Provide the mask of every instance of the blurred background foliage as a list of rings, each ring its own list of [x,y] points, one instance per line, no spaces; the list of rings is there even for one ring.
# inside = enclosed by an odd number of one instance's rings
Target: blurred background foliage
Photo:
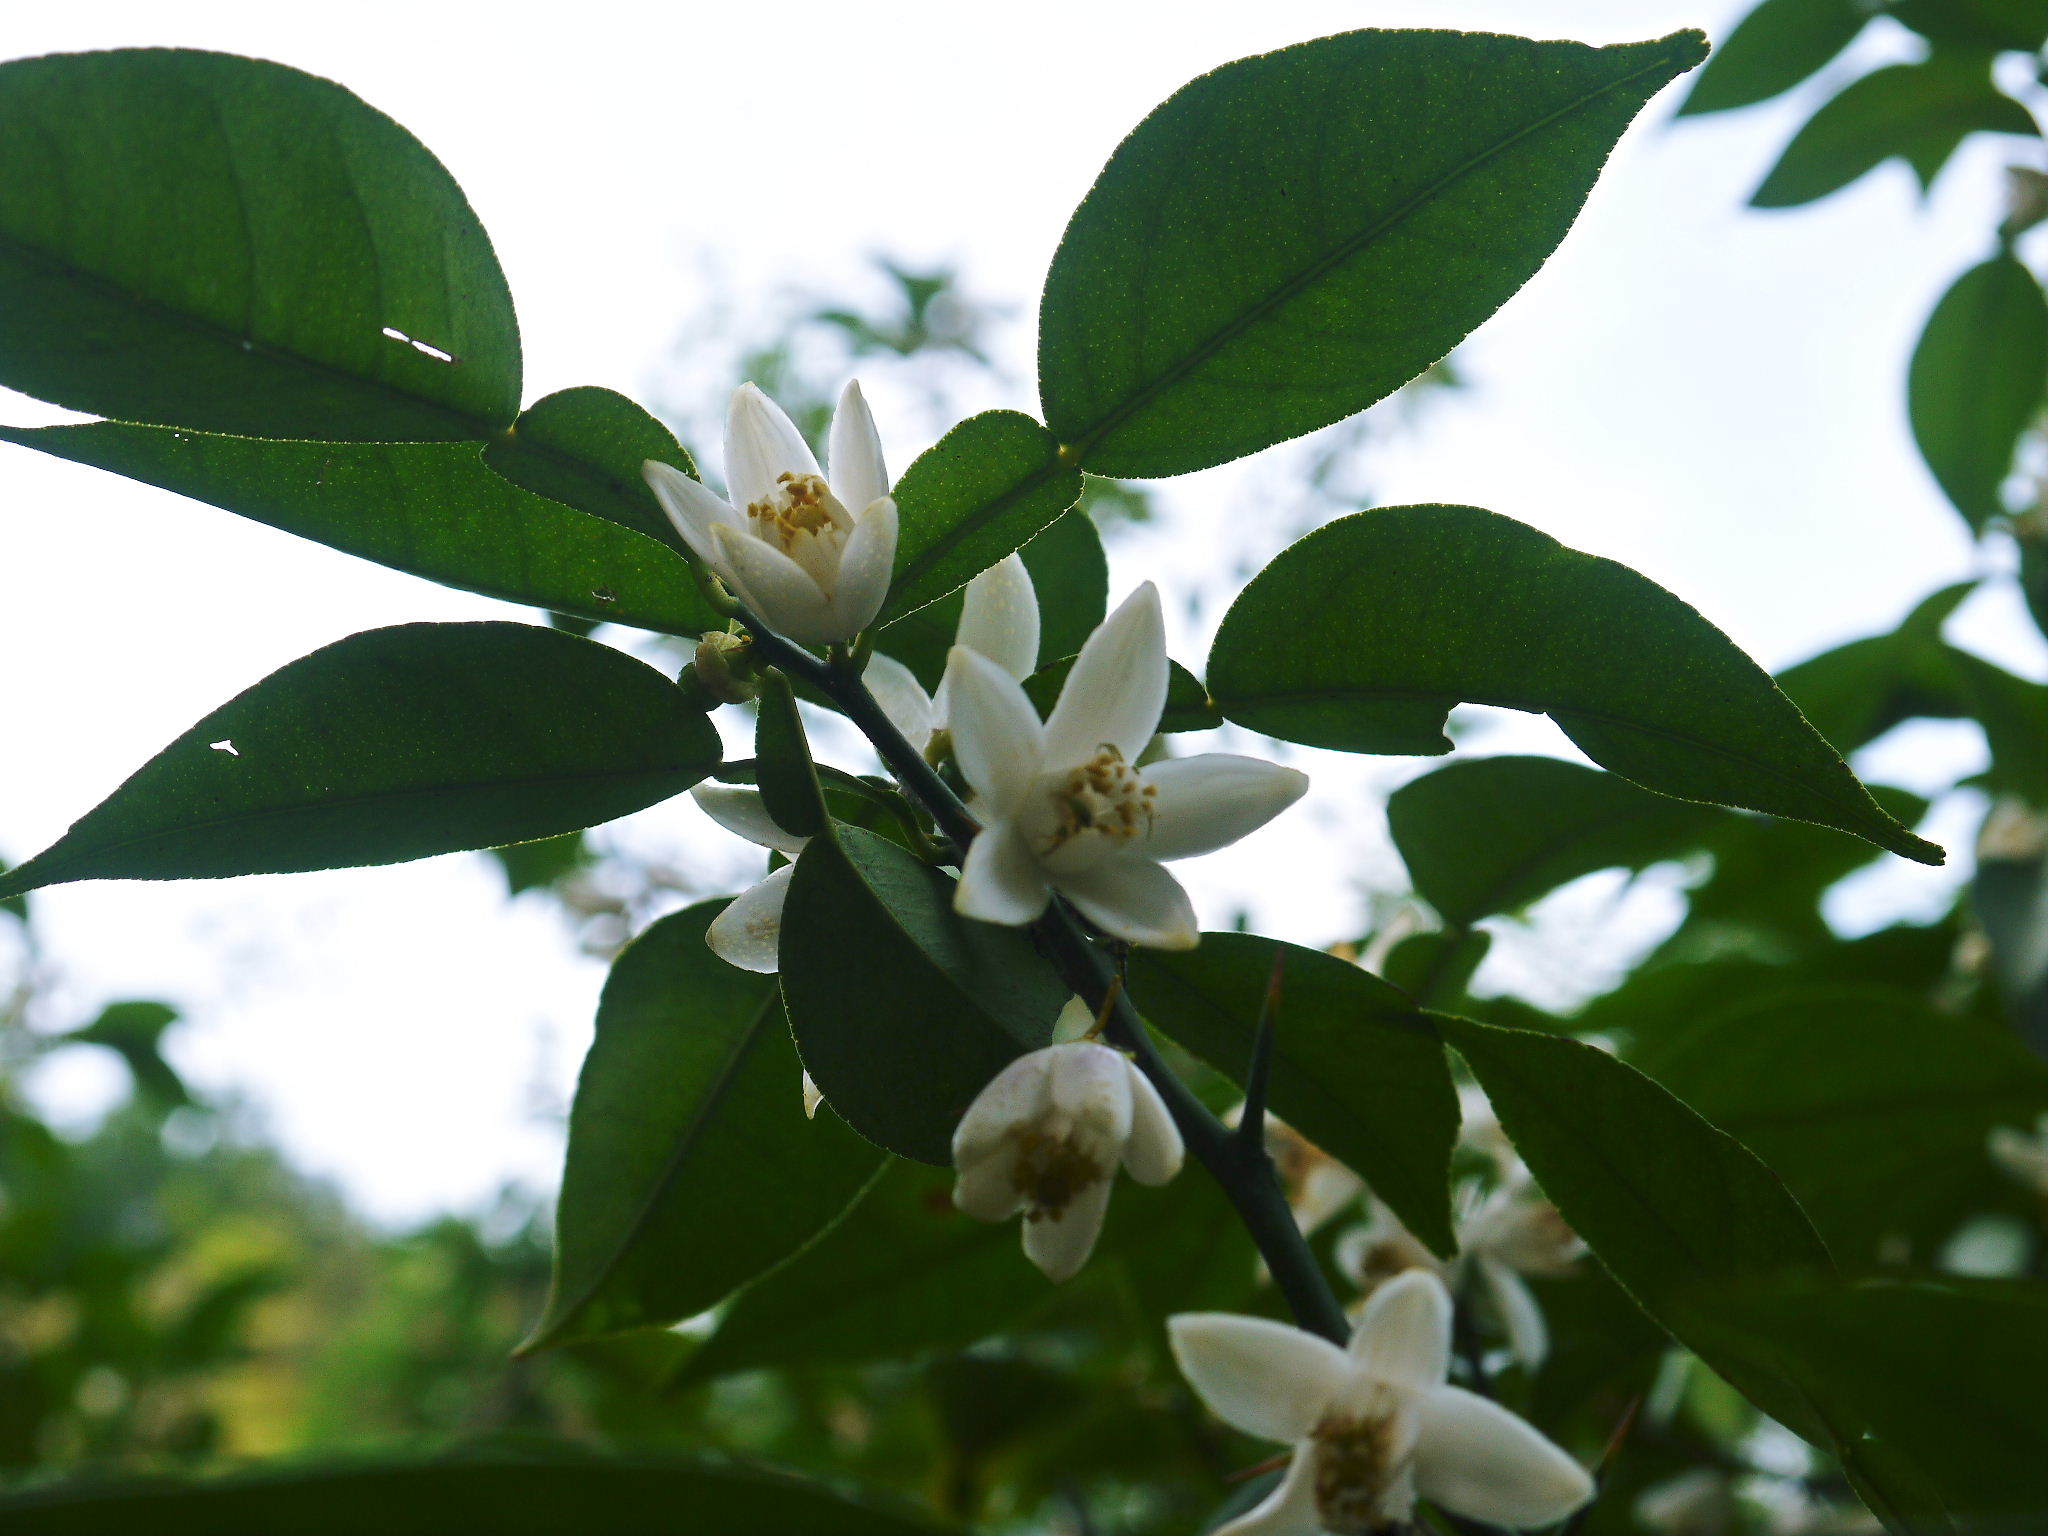
[[[1192,1303],[1276,1311],[1242,1239],[1198,1178],[1164,1191],[1122,1190],[1102,1262],[1055,1294],[1015,1258],[1013,1233],[944,1219],[944,1179],[899,1165],[812,1249],[689,1327],[514,1358],[547,1293],[547,1212],[511,1193],[488,1213],[391,1232],[282,1161],[248,1106],[196,1096],[160,1049],[177,1015],[144,998],[71,1019],[34,942],[32,905],[15,904],[0,926],[0,1479],[218,1466],[246,1459],[562,1439],[616,1450],[721,1450],[899,1491],[948,1516],[1004,1530],[1184,1532],[1264,1486],[1258,1455],[1200,1413],[1162,1355],[1159,1313]],[[1847,938],[1824,917],[1824,899],[1870,852],[1833,834],[1685,805],[1527,758],[1438,770],[1395,795],[1389,818],[1415,889],[1374,892],[1377,921],[1345,951],[1440,1009],[1583,1035],[1612,1047],[1753,1148],[1800,1197],[1849,1273],[2041,1278],[2048,1176],[1990,1150],[2048,1108],[2048,689],[1946,642],[1941,627],[1968,589],[1949,589],[1876,634],[1788,668],[1781,685],[1846,755],[1919,718],[1976,722],[1988,746],[1988,768],[1950,790],[1982,815],[1975,870],[1951,912]],[[1798,91],[1815,110],[1757,186],[1759,210],[1816,202],[1896,156],[1927,185],[1971,135],[1994,135],[2011,151],[2010,196],[1974,265],[1931,313],[1900,384],[1928,468],[1988,550],[1986,581],[2016,581],[2048,629],[2048,317],[2029,244],[2048,214],[2038,121],[2048,0],[1763,0],[1697,78],[1680,116],[1735,110]],[[1575,1532],[1732,1536],[1870,1529],[1837,1470],[1681,1352],[1585,1264],[1524,1276],[1548,1323],[1548,1357],[1532,1370],[1497,1313],[1462,1343],[1465,1362],[1558,1439],[1604,1464],[1606,1493]],[[933,439],[997,379],[989,331],[1006,320],[954,272],[880,260],[861,308],[792,292],[768,315],[700,314],[652,401],[693,451],[712,443],[731,379],[756,380],[816,436],[845,375],[893,376]],[[1677,870],[1685,917],[1613,988],[1557,1005],[1471,987],[1481,956],[1546,894],[1596,870]],[[609,956],[656,914],[709,893],[691,873],[638,860],[577,834],[498,853],[509,898],[553,903],[586,950]],[[1446,364],[1368,415],[1275,452],[1274,474],[1308,485],[1300,528],[1370,500],[1370,447],[1459,380]],[[1327,1256],[1357,1277],[1376,1250],[1357,1188],[1311,1148],[1292,1144],[1286,1164]],[[91,1128],[47,1124],[29,1084],[48,1060],[87,1051],[119,1060],[129,1091]],[[1104,532],[1173,515],[1170,493],[1092,481],[1084,505]],[[1869,28],[1891,33],[1902,61],[1842,69]],[[1472,835],[1485,813],[1530,832],[1527,847]],[[1502,1174],[1473,1146],[1474,1201]],[[1891,790],[1887,807],[1914,821],[1928,802]]]

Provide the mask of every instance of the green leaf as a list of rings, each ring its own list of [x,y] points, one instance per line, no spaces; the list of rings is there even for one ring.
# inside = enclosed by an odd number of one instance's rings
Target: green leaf
[[[557,391],[529,406],[505,433],[489,441],[482,456],[487,467],[528,491],[630,529],[681,551],[685,546],[643,478],[642,466],[649,460],[665,462],[694,477],[698,474],[690,457],[663,423],[629,398],[605,388],[586,386]]]
[[[1891,0],[1885,13],[1939,45],[1950,45],[1961,48],[2035,52],[2048,40],[2048,0]]]
[[[2017,444],[2048,393],[2048,298],[2029,269],[2014,257],[2002,254],[1966,271],[1943,296],[1930,317],[1913,354],[1908,381],[1909,414],[1916,445],[1943,491],[1976,532],[2004,511],[1999,489],[2011,469]]]
[[[1677,115],[1698,115],[1751,105],[1777,95],[1804,81],[1838,55],[1863,29],[1872,13],[1854,0],[1763,0],[1736,25],[1700,70]]]
[[[1281,1119],[1367,1180],[1410,1229],[1443,1255],[1455,1251],[1448,1196],[1449,1161],[1458,1126],[1458,1107],[1441,1042],[1412,999],[1356,966],[1318,951],[1248,934],[1208,933],[1198,948],[1182,953],[1134,951],[1127,966],[1130,996],[1150,1023],[1233,1081],[1243,1083],[1276,952],[1285,956],[1270,1089],[1271,1108]]]
[[[485,468],[474,444],[363,444],[258,440],[115,422],[29,429],[0,426],[0,439],[155,485],[363,558],[463,590],[593,619],[689,636],[725,626],[700,595],[690,569],[679,557],[652,542],[516,486]]]
[[[1997,90],[1983,56],[1938,54],[1923,63],[1888,65],[1858,79],[1829,101],[1800,129],[1751,199],[1751,207],[1774,208],[1803,205],[1843,188],[1894,155],[1908,161],[1925,189],[1967,135],[1976,131],[2038,136],[2039,129],[2026,107]]]
[[[1624,566],[1567,548],[1535,529],[1474,507],[1418,506],[1369,511],[1338,519],[1284,550],[1236,599],[1219,629],[1207,670],[1210,693],[1229,720],[1284,739],[1350,751],[1434,754],[1450,749],[1442,730],[1449,710],[1460,700],[1548,714],[1593,760],[1658,793],[1752,809],[1833,826],[1919,862],[1940,863],[1942,852],[1892,821],[1762,670],[1686,603]]]
[[[826,1099],[860,1133],[890,1151],[922,1162],[948,1164],[953,1128],[978,1092],[1015,1056],[1050,1043],[1053,1022],[1070,995],[1022,931],[959,918],[952,910],[953,881],[894,844],[856,828],[834,825],[807,845],[797,862],[784,909],[780,961],[784,999],[802,1061]]]
[[[159,1536],[362,1536],[445,1536],[457,1530],[504,1536],[641,1536],[653,1529],[691,1536],[935,1536],[943,1529],[920,1516],[863,1504],[792,1475],[724,1463],[601,1457],[567,1449],[476,1453],[432,1460],[297,1467],[211,1480],[135,1480],[43,1489],[0,1497],[0,1523],[14,1536],[103,1536],[110,1531],[149,1531]]]
[[[529,890],[546,888],[592,862],[593,854],[581,829],[533,842],[514,844],[487,850],[505,877],[508,896],[517,896]]]
[[[1075,213],[1050,267],[1041,310],[1039,367],[1046,422],[1080,466],[1100,475],[1151,478],[1206,468],[1333,423],[1381,399],[1443,357],[1531,277],[1567,233],[1616,140],[1651,94],[1706,54],[1698,32],[1610,48],[1449,31],[1354,31],[1231,63],[1185,86],[1153,112],[1121,145]]]
[[[1908,719],[1935,713],[1952,719],[1960,710],[1929,657],[1948,618],[1975,589],[1974,581],[1948,586],[1923,599],[1893,632],[1854,640],[1792,666],[1778,676],[1779,686],[1840,753],[1851,754]]]
[[[1496,913],[1510,912],[1585,874],[1614,866],[1636,871],[1687,852],[1720,816],[1712,810],[1644,790],[1625,779],[1549,757],[1505,756],[1454,762],[1409,782],[1391,796],[1386,809],[1392,835],[1418,893],[1450,924],[1464,926]]]
[[[151,1097],[167,1108],[191,1103],[191,1096],[183,1080],[162,1054],[162,1036],[182,1015],[170,1005],[154,1000],[127,1000],[111,1003],[89,1024],[58,1037],[63,1043],[94,1044],[110,1049],[123,1059],[138,1092]]]
[[[1019,551],[1033,582],[1041,613],[1040,657],[1074,655],[1102,620],[1107,608],[1108,570],[1100,536],[1083,510],[1073,509],[1063,513]],[[877,649],[908,667],[929,692],[938,689],[956,635],[964,603],[963,588],[887,623],[877,633]]]
[[[1168,691],[1158,731],[1167,734],[1214,729],[1222,724],[1222,719],[1199,680],[1181,664],[1170,661]],[[1025,692],[1042,715],[1049,715],[1077,658],[1070,654],[1044,666],[1024,682]]]
[[[778,671],[770,671],[761,691],[757,716],[755,772],[764,807],[777,825],[794,836],[811,837],[823,830],[827,819],[826,807],[804,726],[788,679]]]
[[[0,895],[83,879],[205,878],[381,864],[550,836],[624,815],[687,790],[719,762],[717,733],[662,675],[617,651],[552,630],[504,623],[409,624],[354,635],[289,664],[204,718],[139,770],[47,850],[0,880]]]
[[[1549,1199],[1638,1305],[1706,1359],[1767,1413],[1805,1433],[1812,1422],[1796,1391],[1771,1372],[1719,1356],[1691,1333],[1681,1301],[1686,1293],[1760,1275],[1832,1270],[1826,1247],[1782,1183],[1755,1155],[1632,1067],[1584,1042],[1541,1032],[1505,1029],[1441,1015],[1436,1022],[1479,1080],[1510,1139]]]
[[[545,1316],[525,1349],[547,1347],[637,1328],[669,1325],[696,1314],[806,1246],[831,1224],[876,1172],[878,1155],[827,1109],[806,1121],[800,1095],[801,1068],[785,1023],[775,979],[727,966],[707,949],[704,930],[726,903],[708,901],[663,918],[632,943],[615,962],[599,1003],[595,1039],[578,1082],[558,1211],[554,1279]]]
[[[2048,1464],[2040,1454],[2040,1383],[2048,1373],[2048,1296],[2038,1282],[1948,1279],[1749,1285],[1734,1292],[1697,1298],[1698,1326],[1720,1352],[1763,1362],[1794,1380],[1829,1424],[1836,1449],[1862,1494],[1893,1531],[1970,1532],[1974,1536],[2021,1536],[2041,1529],[2048,1514]]]
[[[520,344],[510,294],[484,231],[448,172],[405,130],[335,83],[277,64],[204,51],[135,49],[23,59],[0,66],[0,383],[76,410],[133,420],[255,436],[361,440],[447,440],[490,436],[513,420],[520,394]]]
[[[1058,442],[1036,420],[1014,411],[988,411],[961,422],[909,466],[893,488],[901,524],[893,583],[882,617],[884,624],[946,596],[1038,535],[1078,501],[1082,487],[1079,470],[1062,457]]]

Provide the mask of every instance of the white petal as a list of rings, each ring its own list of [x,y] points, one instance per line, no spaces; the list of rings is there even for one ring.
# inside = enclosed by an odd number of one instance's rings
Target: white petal
[[[1035,922],[1050,900],[1050,887],[1043,872],[1013,823],[999,821],[987,824],[971,843],[953,903],[958,914],[980,921],[1015,927]]]
[[[1399,1387],[1422,1389],[1444,1382],[1450,1357],[1452,1305],[1447,1289],[1435,1275],[1423,1269],[1409,1269],[1373,1291],[1350,1345],[1351,1356],[1375,1378]]]
[[[1113,1181],[1107,1175],[1075,1191],[1067,1206],[1057,1214],[1028,1214],[1023,1223],[1022,1244],[1026,1256],[1051,1280],[1057,1283],[1071,1278],[1083,1267],[1100,1234]]]
[[[1015,1178],[1014,1158],[1006,1154],[1006,1149],[999,1149],[997,1153],[966,1164],[958,1169],[953,1196],[954,1206],[966,1214],[982,1221],[1001,1221],[1017,1214],[1025,1204]]]
[[[934,704],[913,673],[900,662],[878,652],[872,655],[863,673],[863,681],[885,714],[916,749],[923,750],[934,729]]]
[[[1141,856],[1110,857],[1087,867],[1059,872],[1054,883],[1085,916],[1110,935],[1140,946],[1171,950],[1192,949],[1199,943],[1199,925],[1188,896],[1177,880],[1161,865]]]
[[[1190,1386],[1216,1416],[1245,1433],[1267,1441],[1294,1442],[1308,1434],[1349,1378],[1353,1368],[1342,1350],[1325,1339],[1274,1320],[1223,1313],[1188,1313],[1168,1318],[1168,1333],[1174,1357]]]
[[[888,595],[898,539],[899,519],[895,501],[885,496],[869,504],[855,516],[854,527],[841,551],[832,601],[835,627],[842,632],[834,638],[850,639],[874,621]]]
[[[692,798],[702,810],[724,829],[756,845],[771,849],[793,859],[802,851],[807,839],[786,832],[770,816],[758,789],[704,783],[691,791]]]
[[[1092,1138],[1097,1138],[1115,1155],[1130,1138],[1133,1111],[1129,1062],[1120,1052],[1098,1042],[1085,1041],[1044,1048],[1049,1062],[1049,1091],[1053,1111],[1069,1118]]]
[[[702,560],[715,563],[719,558],[713,544],[711,529],[722,524],[737,533],[745,533],[745,522],[729,504],[675,466],[659,461],[650,460],[643,462],[643,476],[672,525],[694,553]]]
[[[1073,996],[1063,1007],[1054,1024],[1052,1040],[1056,1043],[1068,1043],[1086,1038],[1093,1029],[1097,1011],[1079,996]]]
[[[985,1085],[968,1107],[953,1135],[952,1150],[955,1168],[963,1168],[984,1160],[1003,1143],[1013,1129],[1042,1115],[1049,1106],[1049,1058],[1043,1049],[1017,1057]]]
[[[830,605],[816,582],[801,566],[764,541],[720,525],[712,530],[716,566],[753,613],[773,631],[806,644],[832,638],[819,632],[829,628]]]
[[[1037,713],[1017,681],[982,654],[957,645],[950,652],[946,677],[947,721],[960,770],[973,790],[987,802],[987,812],[1006,818],[1036,783],[1043,731]]]
[[[1268,1495],[1251,1510],[1214,1530],[1209,1536],[1320,1536],[1322,1527],[1316,1502],[1315,1475],[1316,1456],[1313,1441],[1298,1445],[1283,1476]]]
[[[1116,747],[1127,760],[1135,761],[1156,731],[1163,709],[1169,677],[1159,596],[1152,582],[1142,583],[1088,638],[1067,678],[1045,728],[1045,762],[1056,767],[1074,766],[1091,758],[1104,743]]]
[[[1161,1186],[1177,1175],[1184,1157],[1184,1146],[1180,1132],[1157,1089],[1135,1064],[1126,1059],[1125,1066],[1131,1080],[1132,1119],[1130,1136],[1123,1155],[1124,1168],[1138,1183]]]
[[[966,585],[956,642],[985,656],[1021,682],[1036,670],[1040,639],[1040,612],[1032,580],[1020,554],[1013,553],[996,565],[982,572]]]
[[[725,470],[729,502],[739,510],[768,497],[782,473],[818,475],[819,471],[814,457],[790,418],[756,386],[749,382],[735,390],[729,409],[725,438]]]
[[[833,492],[856,514],[889,493],[890,487],[878,432],[857,381],[848,381],[837,404],[829,431],[827,478]]]
[[[1547,1355],[1549,1340],[1546,1320],[1532,1290],[1518,1273],[1500,1260],[1488,1254],[1476,1253],[1474,1258],[1480,1277],[1487,1288],[1506,1335],[1511,1353],[1524,1370],[1532,1373],[1539,1369]]]
[[[1306,774],[1256,758],[1224,754],[1206,754],[1154,763],[1143,770],[1143,782],[1157,791],[1150,830],[1140,847],[1153,859],[1170,860],[1205,854],[1235,842],[1257,830],[1298,800],[1309,786]]]
[[[1521,1528],[1543,1527],[1559,1521],[1587,1502],[1594,1492],[1593,1480],[1575,1460],[1520,1418],[1491,1401],[1447,1384],[1428,1393],[1422,1402],[1420,1434],[1414,1467],[1418,1493],[1454,1514],[1485,1522]]]
[[[776,870],[733,900],[706,929],[706,944],[724,961],[739,968],[757,973],[772,973],[778,970],[778,954],[782,912],[794,866],[788,865]]]

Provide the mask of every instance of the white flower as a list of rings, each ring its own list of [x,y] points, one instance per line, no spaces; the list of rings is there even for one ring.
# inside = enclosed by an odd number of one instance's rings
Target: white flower
[[[971,845],[956,895],[956,910],[973,919],[1016,926],[1036,920],[1056,889],[1106,932],[1134,943],[1169,949],[1193,948],[1199,927],[1188,896],[1160,862],[1207,853],[1248,835],[1301,797],[1308,779],[1297,771],[1247,757],[1208,754],[1135,767],[1162,716],[1169,678],[1158,592],[1146,582],[1111,614],[1084,645],[1049,717],[1042,721],[1015,678],[985,656],[959,645],[951,652],[945,685],[954,752],[984,828]]]
[[[873,621],[886,597],[896,552],[898,519],[875,426],[856,382],[846,385],[829,430],[830,485],[791,420],[753,384],[742,385],[733,395],[725,435],[726,500],[669,464],[648,460],[642,473],[684,541],[771,630],[803,644],[847,641]]]
[[[1526,1422],[1486,1398],[1447,1384],[1452,1303],[1440,1280],[1411,1270],[1375,1293],[1346,1350],[1307,1332],[1271,1320],[1215,1313],[1183,1314],[1168,1320],[1172,1347],[1185,1378],[1214,1413],[1248,1435],[1293,1445],[1293,1458],[1277,1487],[1258,1507],[1221,1528],[1213,1536],[1360,1536],[1408,1521],[1418,1496],[1468,1519],[1521,1528],[1548,1526],[1590,1499],[1593,1481],[1571,1457]]]
[[[1179,1170],[1183,1156],[1182,1138],[1158,1092],[1126,1055],[1098,1042],[1080,1041],[1049,1046],[1020,1056],[989,1082],[966,1111],[953,1137],[956,1207],[980,1220],[999,1221],[1023,1213],[1022,1244],[1027,1257],[1053,1281],[1067,1280],[1083,1266],[1100,1232],[1117,1163],[1142,1184],[1164,1184]]]
[[[1040,614],[1033,581],[1020,555],[1013,553],[966,584],[955,643],[981,654],[1020,683],[1036,671],[1040,641]],[[879,652],[870,658],[862,678],[884,711],[915,748],[922,751],[934,733],[947,725],[948,687],[942,682],[937,696],[928,695],[907,666]]]
[[[1989,1132],[1987,1149],[1993,1161],[2008,1175],[2037,1194],[2048,1197],[2048,1114],[2043,1114],[2031,1132],[2008,1126],[1996,1126]]]

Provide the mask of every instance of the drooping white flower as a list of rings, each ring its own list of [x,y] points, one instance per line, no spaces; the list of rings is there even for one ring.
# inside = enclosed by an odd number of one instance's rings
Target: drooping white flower
[[[1992,1160],[2010,1177],[2043,1198],[2048,1198],[2048,1114],[2043,1114],[2030,1132],[2011,1126],[1996,1126],[1988,1133],[1987,1149]]]
[[[1294,1446],[1289,1466],[1273,1492],[1254,1509],[1219,1529],[1214,1536],[1361,1536],[1408,1521],[1418,1496],[1466,1518],[1517,1528],[1540,1527],[1562,1519],[1592,1497],[1593,1480],[1569,1455],[1520,1418],[1486,1398],[1448,1384],[1452,1302],[1439,1279],[1423,1271],[1409,1271],[1381,1288],[1372,1298],[1347,1348],[1272,1320],[1215,1313],[1183,1314],[1168,1320],[1173,1353],[1187,1381],[1216,1415],[1249,1435]]]
[[[984,656],[1020,683],[1037,669],[1041,622],[1035,587],[1021,556],[1014,552],[967,583],[954,642]],[[936,696],[928,694],[909,668],[879,651],[871,657],[862,678],[887,715],[914,747],[922,751],[935,732],[947,726],[948,690],[943,680]]]
[[[829,433],[830,481],[788,416],[752,384],[742,385],[731,399],[724,444],[728,498],[721,498],[674,466],[650,459],[642,473],[674,526],[694,553],[773,631],[807,645],[849,640],[875,619],[886,597],[896,552],[898,520],[876,428],[857,383],[848,383],[838,403]]]
[[[1128,1057],[1106,1045],[1086,1040],[1048,1046],[1019,1057],[987,1084],[963,1116],[953,1138],[956,1207],[980,1220],[1000,1221],[1021,1213],[1023,1251],[1052,1281],[1067,1280],[1085,1264],[1101,1230],[1117,1164],[1142,1184],[1164,1184],[1179,1170],[1184,1153],[1180,1134],[1156,1089]]]
[[[1043,722],[1014,677],[983,655],[959,645],[951,653],[945,685],[954,752],[984,828],[971,845],[956,895],[956,910],[973,919],[1016,926],[1036,920],[1056,889],[1106,932],[1134,943],[1168,949],[1191,948],[1200,938],[1195,913],[1184,890],[1161,862],[1211,852],[1251,833],[1290,805],[1307,789],[1305,774],[1241,755],[1207,754],[1135,767],[1160,722],[1169,680],[1158,591],[1145,582],[1099,626],[1080,652],[1051,714]]]

